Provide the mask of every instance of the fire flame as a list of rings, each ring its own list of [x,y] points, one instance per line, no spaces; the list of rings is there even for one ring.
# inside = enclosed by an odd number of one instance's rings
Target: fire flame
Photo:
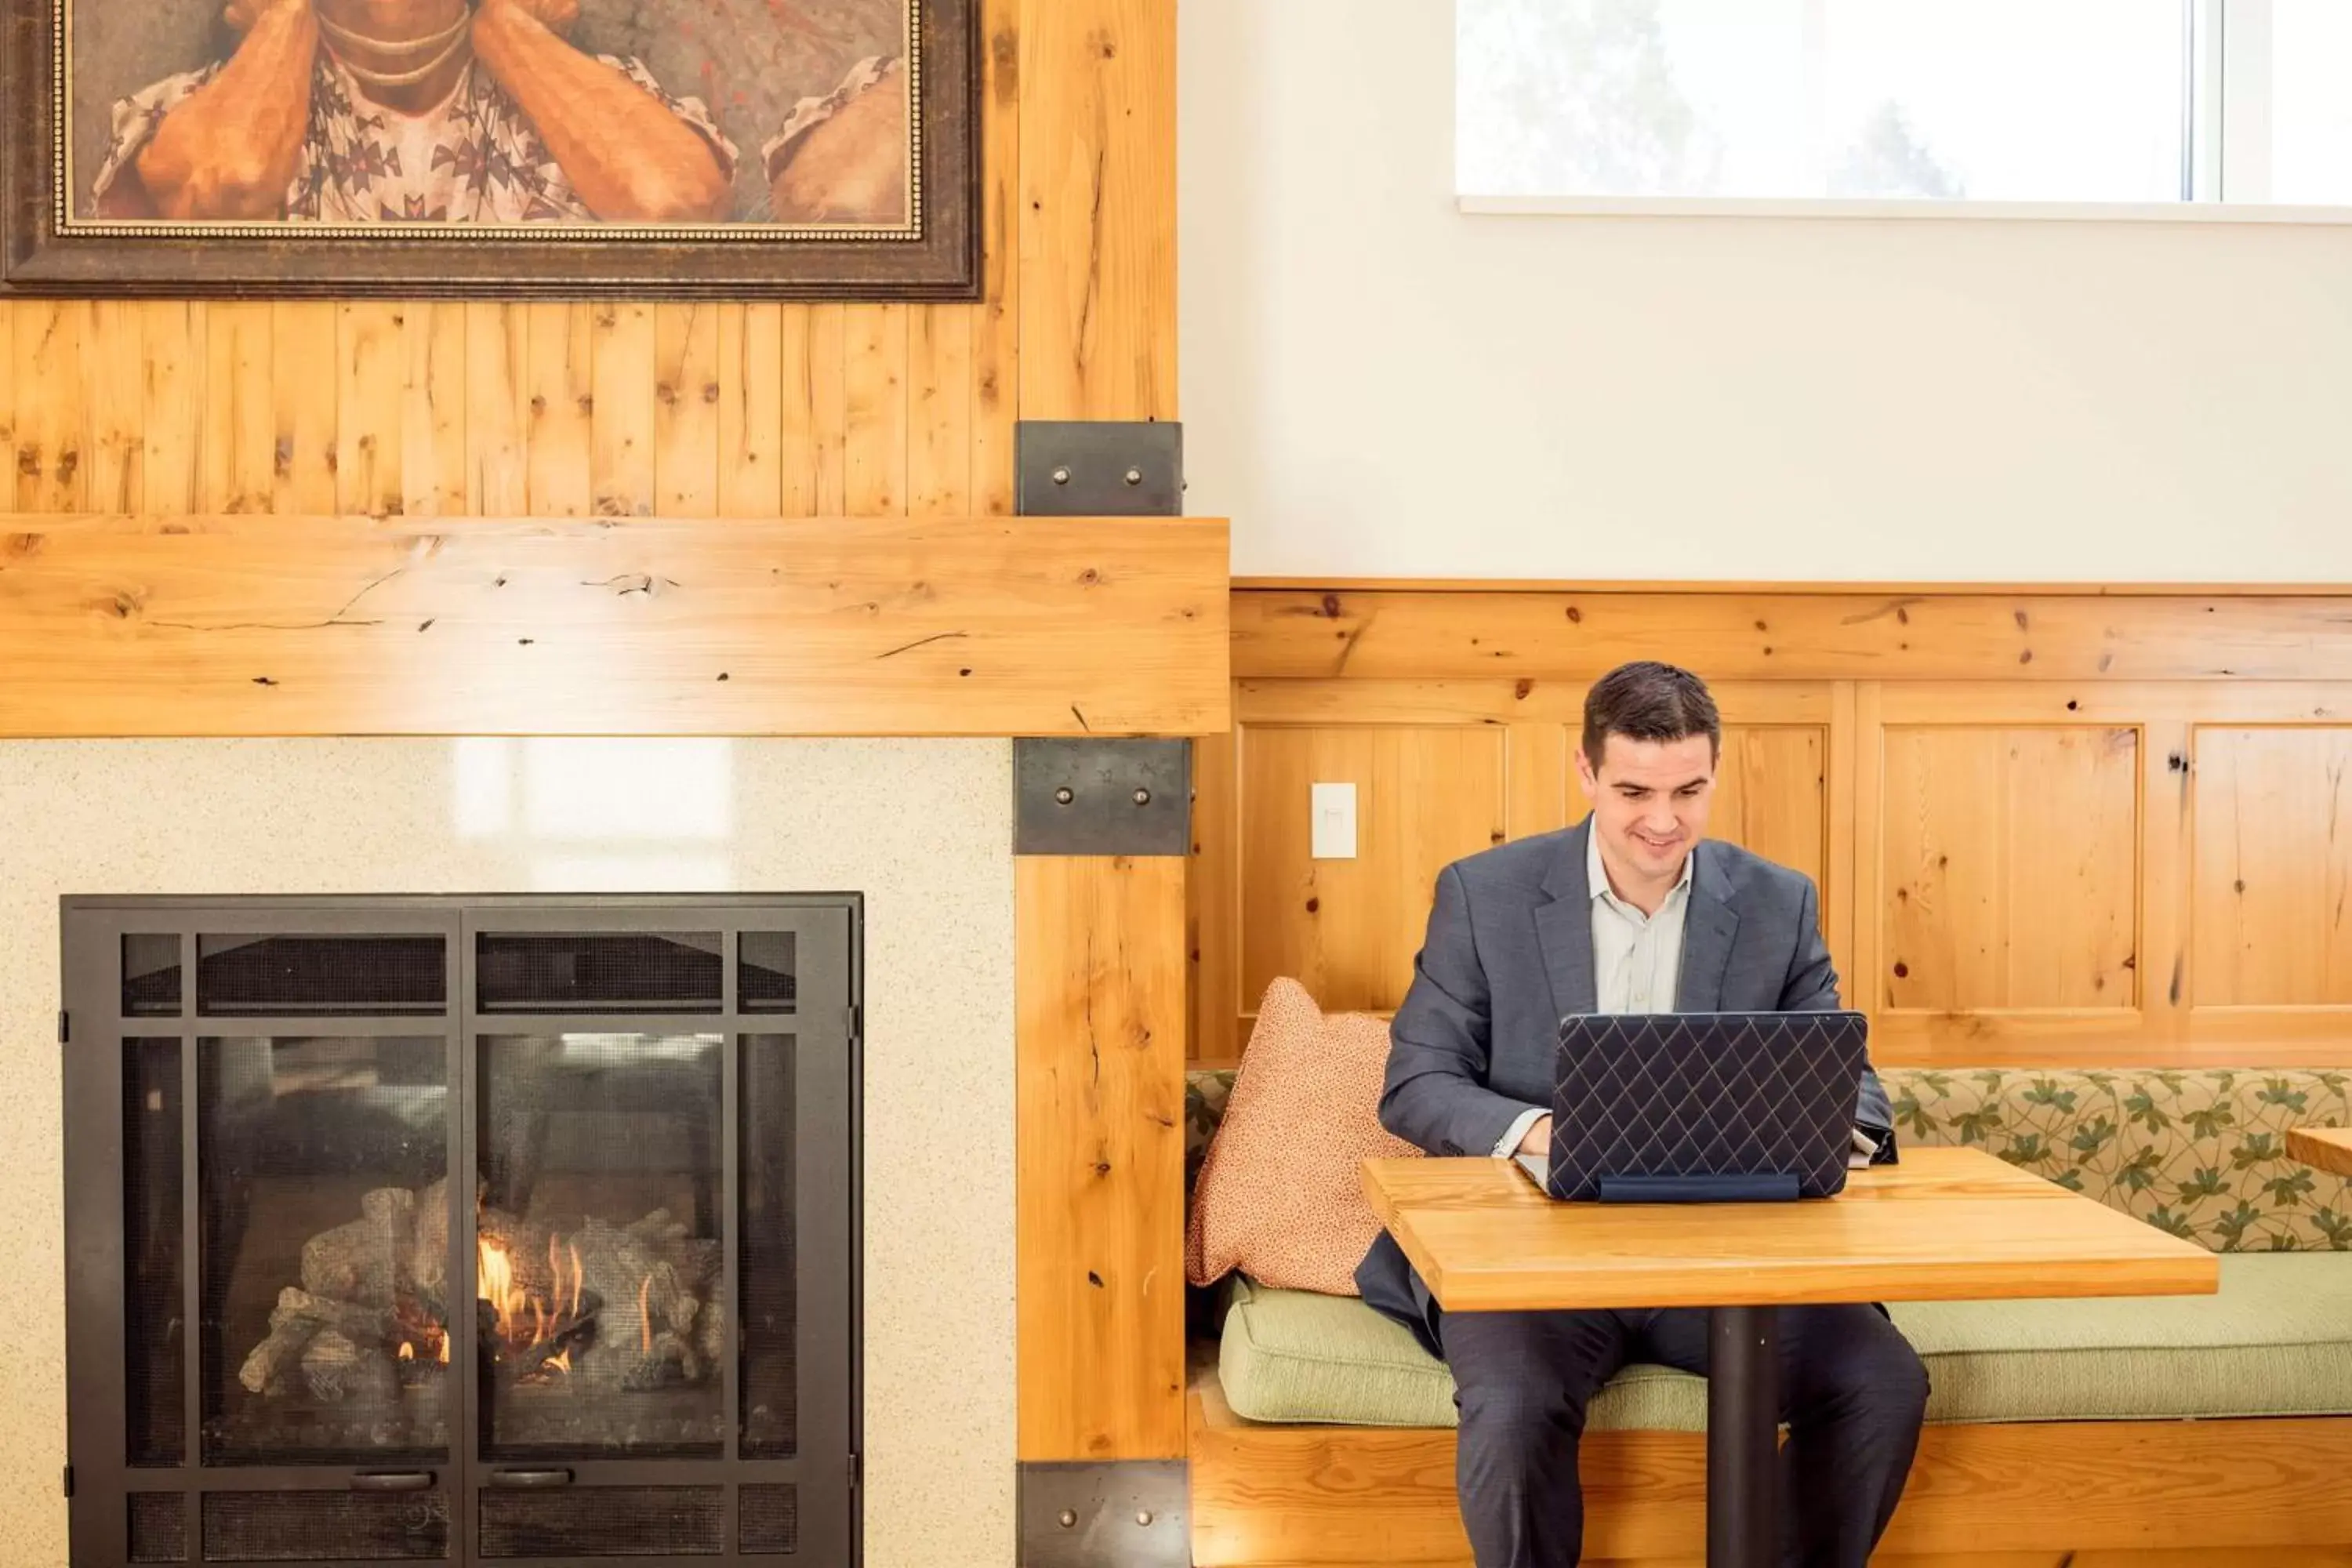
[[[485,1327],[507,1351],[524,1351],[571,1336],[580,1329],[585,1274],[578,1247],[551,1235],[547,1249],[547,1279],[544,1290],[525,1285],[505,1244],[486,1235],[478,1238],[478,1296],[489,1308],[491,1321]],[[637,1294],[642,1351],[650,1355],[654,1339],[650,1320],[650,1277],[640,1279]],[[540,1362],[538,1370],[568,1373],[574,1370],[569,1343]],[[446,1336],[438,1347],[441,1361],[448,1362]]]
[[[551,1236],[548,1247],[549,1284],[544,1294],[527,1288],[518,1277],[511,1256],[504,1244],[487,1236],[478,1238],[479,1297],[490,1305],[495,1329],[503,1342],[518,1349],[542,1344],[577,1320],[583,1297],[584,1272],[576,1245],[567,1247]]]
[[[400,1361],[413,1361],[415,1357],[415,1348],[413,1344],[404,1341],[398,1348],[397,1356]]]

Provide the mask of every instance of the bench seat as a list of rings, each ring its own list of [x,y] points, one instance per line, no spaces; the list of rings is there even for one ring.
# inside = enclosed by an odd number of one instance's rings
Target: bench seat
[[[1927,1363],[1932,1387],[1928,1420],[1942,1423],[2352,1414],[2352,1254],[2224,1254],[2217,1296],[1895,1304],[1895,1320]],[[1219,1344],[1219,1379],[1234,1415],[1255,1421],[1376,1426],[1447,1426],[1454,1424],[1452,1376],[1406,1331],[1354,1300],[1268,1289],[1237,1282]],[[1704,1381],[1664,1367],[1631,1366],[1595,1400],[1588,1422],[1596,1430],[1702,1431],[1706,1404]]]

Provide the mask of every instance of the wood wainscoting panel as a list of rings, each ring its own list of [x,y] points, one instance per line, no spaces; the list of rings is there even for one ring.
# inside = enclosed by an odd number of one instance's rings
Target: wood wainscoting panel
[[[1185,858],[1020,857],[1015,859],[1016,1168],[1020,1459],[1039,1462],[1184,1458],[1183,1114]]]
[[[2207,728],[2193,733],[2195,816],[2191,980],[2198,1008],[2352,1006],[2352,913],[2347,913],[2352,873],[2352,726]]]
[[[1431,894],[1426,881],[1341,890],[1324,879],[1311,944],[1299,901],[1303,801],[1260,802],[1246,787],[1255,737],[1282,729],[1475,733],[1465,773],[1435,782],[1441,813],[1486,800],[1496,748],[1502,753],[1502,832],[1512,838],[1582,817],[1572,762],[1586,684],[1622,658],[1667,657],[1708,679],[1727,727],[1712,832],[1813,875],[1848,1003],[1872,1015],[1874,1057],[1888,1064],[2343,1066],[2352,1062],[2352,589],[1674,584],[1534,586],[1346,584],[1241,586],[1234,591],[1235,763],[1200,781],[1231,816],[1228,898],[1205,873],[1194,923],[1204,951],[1239,942],[1239,967],[1200,966],[1201,1057],[1229,1061],[1245,1035],[1255,988],[1286,966],[1343,977],[1328,1005],[1391,1006],[1403,991]],[[1338,907],[1387,896],[1401,908]]]
[[[1573,826],[1591,810],[1577,774],[1585,682],[1237,681],[1233,739],[1197,753],[1197,818],[1203,868],[1194,888],[1195,1059],[1236,1059],[1266,984],[1282,975],[1298,979],[1327,1007],[1388,1013],[1402,1001],[1424,933],[1437,874],[1451,861],[1506,841]],[[1710,833],[1803,871],[1822,887],[1825,926],[1846,912],[1830,879],[1832,690],[1824,682],[1729,682],[1714,689],[1727,724]],[[1357,784],[1360,840],[1355,859],[1315,860],[1310,854],[1309,785],[1317,782]]]
[[[2136,1005],[2139,735],[2126,727],[2027,729],[1901,728],[1885,733],[1885,922],[1875,1004],[1888,1009],[1952,1013],[1985,1010],[2133,1008]]]
[[[1828,812],[1827,731],[1812,726],[1749,726],[1727,723],[1707,835],[1741,847],[1814,879],[1817,886],[1826,881]]]
[[[1436,875],[1447,863],[1505,839],[1507,731],[1493,727],[1410,728],[1377,726],[1326,729],[1253,727],[1243,736],[1241,795],[1249,805],[1242,837],[1241,984],[1244,1005],[1251,1006],[1276,976],[1297,977],[1326,1008],[1389,1011],[1401,1001],[1420,946]],[[1317,782],[1355,785],[1358,837],[1354,858],[1315,859],[1311,855],[1310,786]]]
[[[58,521],[21,513],[0,521],[0,736],[402,734],[1181,734],[1225,727],[1225,523],[1201,520],[451,521],[255,517]]]

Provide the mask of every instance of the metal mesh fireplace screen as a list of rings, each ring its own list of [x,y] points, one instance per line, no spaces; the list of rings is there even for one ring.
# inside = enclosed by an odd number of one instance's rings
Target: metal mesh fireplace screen
[[[854,1562],[857,1373],[855,1097],[860,908],[852,896],[570,901],[516,899],[68,900],[66,921],[69,1437],[74,1563],[525,1562],[547,1567],[630,1558]]]

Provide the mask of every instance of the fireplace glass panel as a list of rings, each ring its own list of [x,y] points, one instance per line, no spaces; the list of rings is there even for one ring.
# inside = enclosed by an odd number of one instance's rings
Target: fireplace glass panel
[[[199,1193],[202,1213],[204,1457],[207,1464],[363,1463],[437,1458],[446,1453],[451,1414],[447,1394],[447,1044],[438,1037],[208,1037],[198,1041]]]
[[[485,1014],[718,1013],[723,1005],[723,940],[719,932],[621,932],[557,933],[492,931],[480,933],[477,942],[478,1010]]]
[[[797,1453],[798,1318],[795,1163],[798,1152],[794,1089],[795,1039],[789,1035],[746,1036],[739,1067],[740,1111],[739,1218],[741,1234],[740,1290],[743,1316],[741,1379],[742,1452],[747,1458],[790,1458]]]
[[[123,1041],[123,1090],[126,1456],[132,1467],[172,1467],[184,1462],[185,1452],[186,1296],[184,1284],[182,1046],[178,1038],[135,1038]]]
[[[121,1010],[125,1017],[176,1016],[182,1009],[182,939],[177,933],[126,934],[121,939]]]
[[[485,1458],[715,1457],[723,1451],[728,1313],[721,1266],[721,1037],[716,1035],[571,1034],[482,1037],[479,1042],[482,1203],[478,1212],[477,1321]]]
[[[210,1016],[432,1016],[445,1012],[448,989],[446,939],[435,934],[359,935],[324,934],[198,936],[198,1008]]]
[[[797,999],[797,932],[788,931],[746,932],[741,934],[739,965],[739,1006],[744,1013],[789,1013],[795,1009]]]

